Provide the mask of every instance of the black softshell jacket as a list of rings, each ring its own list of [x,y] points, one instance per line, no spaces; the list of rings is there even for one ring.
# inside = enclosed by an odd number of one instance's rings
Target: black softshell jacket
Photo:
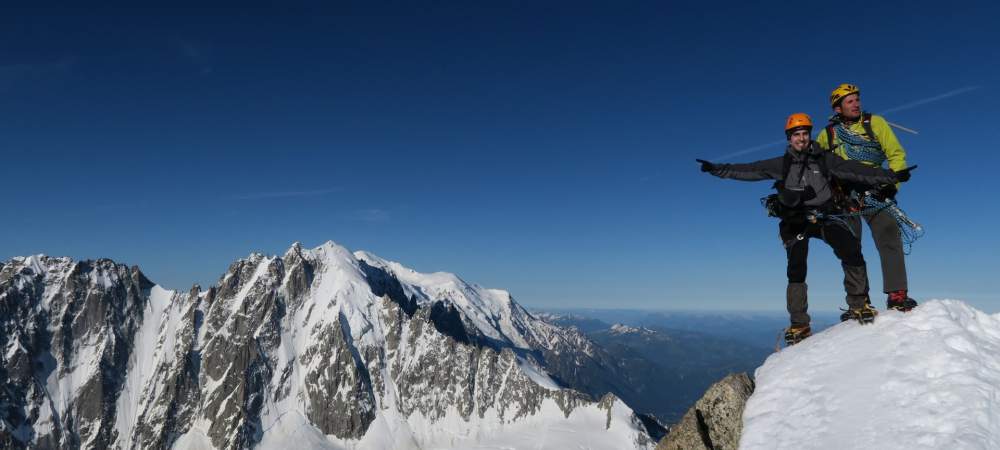
[[[877,167],[871,167],[854,160],[845,160],[833,153],[821,148],[813,141],[809,148],[801,152],[795,151],[790,145],[785,150],[792,160],[788,173],[788,180],[783,180],[785,189],[793,191],[805,191],[808,186],[815,192],[815,196],[802,203],[807,206],[822,206],[832,199],[831,183],[822,173],[820,162],[821,157],[830,177],[861,185],[870,186],[895,183],[897,181],[893,172]],[[742,164],[718,164],[710,173],[718,177],[745,181],[774,180],[782,180],[784,176],[784,155],[779,157]]]

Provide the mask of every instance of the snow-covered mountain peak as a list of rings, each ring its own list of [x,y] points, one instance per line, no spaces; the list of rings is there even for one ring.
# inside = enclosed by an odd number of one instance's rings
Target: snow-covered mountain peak
[[[612,334],[618,335],[633,334],[651,334],[655,333],[654,331],[644,327],[635,327],[626,325],[619,323],[615,323],[617,324],[612,325],[609,331]]]
[[[468,283],[454,274],[445,272],[421,273],[393,261],[389,261],[364,251],[355,252],[355,257],[369,265],[386,271],[399,280],[407,294],[423,305],[435,302],[446,302],[453,305],[464,313],[478,331],[491,339],[509,343],[519,348],[530,348],[532,339],[541,339],[539,327],[546,328],[551,326],[533,317],[523,308],[514,302],[509,292],[498,289],[490,289],[474,284]]]
[[[333,241],[329,240],[315,248],[304,251],[306,253],[322,259],[327,262],[343,263],[356,265],[356,259],[352,253],[345,247],[340,245]],[[296,248],[295,243],[289,248]]]
[[[340,289],[344,289],[348,285],[358,285],[366,283],[366,276],[362,271],[358,262],[349,250],[331,241],[327,242],[315,248],[301,251],[304,257],[320,269],[321,273],[330,274],[320,278],[327,282],[313,288],[320,290],[319,295],[331,294]],[[336,279],[335,283],[331,284],[332,280]]]
[[[412,287],[418,287],[427,288],[413,292],[420,301],[435,301],[434,294],[451,293],[461,293],[476,288],[470,285],[453,273],[444,272],[420,273],[397,262],[387,260],[366,251],[356,251],[354,257],[372,266],[386,270],[396,275],[399,279]]]
[[[931,300],[906,314],[894,311],[882,312],[873,324],[863,326],[853,322],[841,323],[771,356],[756,372],[756,389],[743,412],[744,426],[740,449],[816,449],[839,448],[918,449],[960,448],[965,449],[1000,449],[1000,314],[989,315],[956,300]]]
[[[90,448],[283,448],[291,438],[307,448],[366,449],[411,448],[526,447],[546,438],[571,446],[584,443],[598,448],[649,448],[652,443],[643,421],[621,401],[603,395],[619,377],[605,355],[578,331],[559,328],[532,317],[503,290],[482,288],[450,273],[423,274],[364,252],[353,253],[331,241],[309,250],[295,243],[281,256],[253,253],[232,263],[215,286],[183,293],[154,286],[139,270],[105,260],[75,262],[67,258],[29,257],[0,262],[0,386],[0,446],[54,448],[80,446]]]
[[[19,273],[29,276],[43,275],[49,272],[57,272],[64,271],[73,264],[73,259],[66,257],[50,257],[43,254],[37,254],[25,257],[21,256],[15,257],[8,262],[9,270],[15,270]]]
[[[45,264],[46,256],[43,254],[37,254],[39,255],[34,255],[23,258],[19,261],[24,267],[33,271],[34,273],[39,274],[46,272],[47,264]],[[15,262],[19,262],[16,260],[19,258],[15,258]]]

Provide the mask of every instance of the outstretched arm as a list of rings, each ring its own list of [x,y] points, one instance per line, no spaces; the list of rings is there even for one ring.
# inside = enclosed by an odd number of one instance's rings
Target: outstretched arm
[[[845,160],[836,155],[831,152],[827,152],[822,156],[826,159],[826,163],[831,175],[839,179],[870,186],[874,186],[884,184],[891,184],[900,181],[892,171],[876,167],[867,166],[858,161],[852,160]]]
[[[745,181],[756,181],[770,179],[779,179],[782,177],[783,163],[783,157],[773,158],[749,163],[737,164],[716,164],[708,163],[708,172],[717,177]],[[702,167],[706,169],[704,161]]]
[[[872,131],[874,132],[887,158],[889,169],[898,172],[907,167],[906,157],[906,153],[888,123],[883,117],[876,115],[872,115],[871,120]],[[898,182],[894,187],[899,188]]]
[[[889,169],[897,172],[902,170],[907,167],[906,153],[892,130],[884,118],[874,114],[871,119],[872,130],[875,134],[887,158]]]

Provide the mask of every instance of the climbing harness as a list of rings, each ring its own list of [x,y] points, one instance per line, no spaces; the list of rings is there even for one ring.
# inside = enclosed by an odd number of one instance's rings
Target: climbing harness
[[[850,215],[843,215],[827,214],[815,209],[804,211],[804,220],[809,225],[819,225],[823,223],[831,223],[838,226],[841,226],[857,238],[857,236],[846,219]],[[807,239],[809,231],[808,225],[807,228],[783,243],[785,248],[789,248],[799,242]],[[824,228],[820,228],[821,235],[825,234]]]
[[[902,241],[904,245],[904,254],[909,255],[915,241],[924,235],[924,229],[920,224],[909,218],[893,199],[888,198],[884,200],[877,199],[870,191],[866,191],[858,202],[862,206],[859,210],[840,214],[825,214],[818,212],[811,212],[807,219],[814,223],[819,220],[834,220],[838,225],[842,225],[858,238],[846,220],[852,217],[872,217],[883,211],[893,217],[900,231]]]
[[[849,219],[855,217],[872,217],[879,213],[884,211],[894,219],[900,231],[901,239],[904,245],[904,254],[909,255],[914,242],[924,235],[924,228],[917,222],[908,217],[893,199],[880,200],[867,190],[859,200],[856,193],[851,196],[852,201],[861,206],[848,212],[836,214],[825,213],[817,209],[808,210],[804,212],[805,221],[810,224],[818,224],[825,222],[840,226],[847,230],[856,238],[860,238],[850,224]],[[766,197],[761,198],[761,203],[767,211],[770,217],[783,218],[791,209],[784,206],[778,200],[777,194],[772,194]],[[784,244],[786,248],[807,238],[807,233],[803,232],[798,234]]]

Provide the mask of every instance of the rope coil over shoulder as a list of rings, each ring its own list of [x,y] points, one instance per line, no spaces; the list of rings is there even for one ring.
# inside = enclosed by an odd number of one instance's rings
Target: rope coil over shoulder
[[[876,141],[867,139],[849,130],[842,124],[837,124],[834,128],[838,139],[843,143],[845,153],[848,159],[872,163],[876,165],[881,165],[887,158],[880,144]]]

